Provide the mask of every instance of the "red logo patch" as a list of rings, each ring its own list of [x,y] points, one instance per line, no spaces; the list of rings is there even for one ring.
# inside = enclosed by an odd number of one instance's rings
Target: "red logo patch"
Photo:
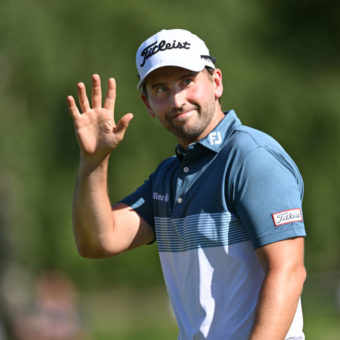
[[[285,224],[301,221],[303,221],[302,213],[300,208],[296,208],[298,209],[292,209],[276,213],[272,214],[272,216],[275,226],[279,226]]]

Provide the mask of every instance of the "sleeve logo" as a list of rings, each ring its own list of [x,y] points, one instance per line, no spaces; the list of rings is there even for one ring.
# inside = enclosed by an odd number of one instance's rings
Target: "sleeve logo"
[[[293,209],[280,212],[272,214],[272,216],[275,226],[279,226],[285,224],[301,221],[303,221],[302,213],[300,208],[296,209]]]

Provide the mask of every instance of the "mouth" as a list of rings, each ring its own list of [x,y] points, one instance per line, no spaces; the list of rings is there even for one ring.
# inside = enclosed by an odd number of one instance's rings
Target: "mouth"
[[[186,111],[179,113],[177,113],[177,114],[172,117],[175,118],[175,119],[184,117],[188,116],[192,114],[193,110],[188,110],[190,111]]]
[[[177,112],[169,117],[173,120],[177,120],[182,121],[180,120],[185,120],[193,115],[196,110],[196,108],[193,108],[191,109],[179,112]]]

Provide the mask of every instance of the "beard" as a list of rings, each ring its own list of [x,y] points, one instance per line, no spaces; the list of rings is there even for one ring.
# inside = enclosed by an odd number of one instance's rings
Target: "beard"
[[[173,109],[167,114],[165,118],[166,124],[166,128],[178,138],[188,143],[189,144],[193,142],[198,140],[199,138],[209,125],[214,116],[215,110],[215,106],[210,105],[203,107],[203,108],[197,105],[193,105],[191,108],[186,107],[179,109]],[[194,110],[193,116],[187,120],[182,122],[174,122],[173,117],[182,113]]]

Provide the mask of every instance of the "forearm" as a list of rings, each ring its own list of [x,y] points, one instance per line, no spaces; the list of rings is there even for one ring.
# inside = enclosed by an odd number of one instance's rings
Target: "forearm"
[[[108,156],[98,165],[92,164],[81,157],[78,176],[73,205],[73,220],[74,232],[79,253],[83,256],[90,257],[100,257],[104,256],[103,244],[106,235],[112,231],[112,210],[107,189]]]
[[[293,270],[288,270],[268,271],[263,283],[258,303],[255,321],[251,335],[249,339],[252,340],[266,339],[277,340],[283,340],[287,334],[296,312],[306,274],[304,267],[300,267]]]

